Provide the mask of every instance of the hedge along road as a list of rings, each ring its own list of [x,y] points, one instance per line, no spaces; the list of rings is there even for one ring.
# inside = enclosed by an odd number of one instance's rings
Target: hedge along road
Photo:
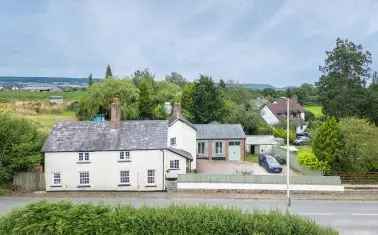
[[[123,196],[115,197],[80,196],[66,197],[54,197],[50,196],[42,197],[0,197],[0,214],[4,214],[15,208],[21,207],[32,202],[43,200],[53,201],[68,200],[78,203],[91,203],[115,205],[121,204],[124,205],[131,205],[139,207],[144,205],[154,207],[158,206],[163,207],[173,204],[184,205],[207,205],[239,208],[246,211],[261,210],[277,210],[286,211],[286,204],[285,200],[275,199],[270,200],[262,199],[235,198],[225,197],[218,195],[214,197],[204,197],[200,195],[184,196],[180,194],[154,193],[142,193],[134,194],[123,194]],[[361,235],[368,234],[377,234],[378,228],[378,201],[342,201],[320,200],[293,200],[290,212],[310,218],[323,225],[330,226],[338,230],[342,234],[357,234]]]

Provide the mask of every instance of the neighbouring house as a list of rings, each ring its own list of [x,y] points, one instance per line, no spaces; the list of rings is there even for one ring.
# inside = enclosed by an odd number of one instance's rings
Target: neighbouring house
[[[281,138],[277,138],[272,135],[248,135],[246,138],[246,150],[248,153],[255,154],[268,153],[272,153],[273,149],[274,146],[278,146],[284,141],[279,139]]]
[[[241,125],[239,124],[223,124],[214,123],[210,124],[195,124],[194,126],[197,130],[197,159],[222,160],[232,160],[239,161],[245,159],[245,144],[246,136]]]
[[[275,101],[268,105],[266,105],[261,109],[260,113],[263,119],[270,125],[274,125],[279,123],[279,121],[285,119],[287,115],[287,100],[285,99],[280,99],[276,101]],[[305,119],[305,114],[304,109],[302,105],[298,103],[296,99],[290,99],[289,102],[289,106],[290,118],[293,120],[304,121]]]
[[[98,123],[89,121],[73,122],[61,122],[56,124],[46,141],[42,150],[44,154],[45,166],[46,191],[108,190],[115,191],[158,191],[165,190],[167,186],[167,180],[172,177],[189,172],[195,168],[196,138],[196,128],[181,117],[163,120],[120,121],[120,109],[118,100],[114,100],[111,109],[111,120]]]

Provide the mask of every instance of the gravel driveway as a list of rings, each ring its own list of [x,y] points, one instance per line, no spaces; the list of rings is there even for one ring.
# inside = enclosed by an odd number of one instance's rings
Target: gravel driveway
[[[248,173],[256,175],[286,175],[286,169],[284,165],[283,172],[280,174],[273,174],[269,173],[262,167],[256,163],[247,162],[243,161],[229,161],[213,160],[197,159],[197,169],[198,173],[219,174],[233,174]]]

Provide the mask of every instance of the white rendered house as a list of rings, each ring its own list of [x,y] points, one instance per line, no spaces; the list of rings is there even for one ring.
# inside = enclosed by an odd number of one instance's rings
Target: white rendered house
[[[43,150],[45,157],[45,169],[46,191],[69,191],[88,190],[103,191],[107,190],[116,191],[160,191],[166,189],[166,180],[195,169],[196,137],[196,130],[180,119],[163,120],[130,121],[120,122],[120,112],[118,103],[112,103],[112,121],[97,123],[88,121],[82,122],[63,122],[56,124],[45,143]]]

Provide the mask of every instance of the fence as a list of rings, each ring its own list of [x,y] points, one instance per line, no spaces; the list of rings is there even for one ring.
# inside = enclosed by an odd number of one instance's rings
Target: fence
[[[178,175],[178,182],[185,182],[198,183],[202,182],[213,183],[240,183],[263,184],[286,184],[286,176],[276,175],[231,175],[197,174],[187,174],[183,175]],[[340,185],[341,181],[339,176],[291,176],[290,179],[291,184],[299,184],[322,185]]]
[[[369,173],[339,173],[336,175],[340,176],[341,180],[344,184],[378,184],[378,172],[373,172]]]
[[[19,190],[26,191],[30,191],[45,190],[45,178],[44,173],[40,172],[20,172],[15,175],[13,179],[13,185]]]
[[[286,180],[286,176],[262,175],[218,175],[196,174],[190,174],[186,175],[178,175],[177,188],[180,190],[282,190],[287,190]],[[308,191],[344,191],[344,186],[341,185],[340,177],[336,176],[292,176],[289,190]]]

